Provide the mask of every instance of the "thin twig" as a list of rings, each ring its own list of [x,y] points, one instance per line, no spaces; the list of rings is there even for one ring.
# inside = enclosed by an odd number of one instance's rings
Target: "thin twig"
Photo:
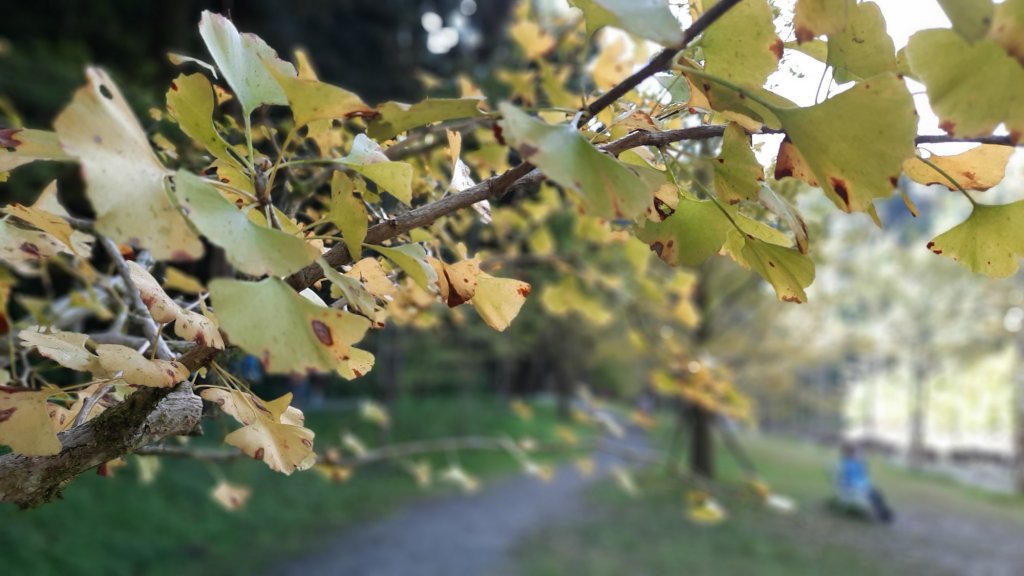
[[[144,335],[150,340],[156,342],[157,357],[164,359],[173,359],[174,355],[160,335],[159,327],[151,315],[148,309],[142,300],[140,292],[133,282],[129,268],[116,243],[108,237],[98,236],[99,240],[114,263],[115,267],[125,284],[125,290],[135,313],[141,316],[141,323]]]
[[[83,404],[75,418],[73,423],[73,427],[79,426],[85,422],[96,404],[107,394],[114,389],[114,384],[108,384],[94,394],[84,400]]]

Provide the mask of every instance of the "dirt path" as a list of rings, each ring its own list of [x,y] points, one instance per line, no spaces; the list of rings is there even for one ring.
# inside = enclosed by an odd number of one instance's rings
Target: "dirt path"
[[[585,477],[569,464],[560,468],[551,482],[546,484],[521,474],[487,483],[479,493],[469,496],[454,495],[414,504],[388,517],[346,531],[320,552],[278,566],[269,574],[295,576],[441,576],[494,574],[505,569],[511,550],[521,538],[549,523],[572,516],[584,502],[584,488],[602,476],[617,461],[613,456],[597,455],[594,474]]]

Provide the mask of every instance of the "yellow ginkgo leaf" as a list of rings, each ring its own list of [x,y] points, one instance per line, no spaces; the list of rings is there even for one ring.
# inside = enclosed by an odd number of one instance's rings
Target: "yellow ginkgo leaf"
[[[350,432],[345,432],[342,438],[342,443],[356,458],[360,458],[366,455],[368,451],[363,442],[356,436]]]
[[[316,464],[312,469],[333,484],[340,484],[345,482],[352,476],[352,469],[341,465],[333,464]]]
[[[478,283],[471,303],[484,322],[497,331],[504,331],[518,314],[527,297],[531,292],[531,284],[513,279],[495,277],[482,272],[478,276]]]
[[[444,264],[444,274],[446,284],[449,288],[446,299],[448,306],[453,307],[470,300],[474,297],[480,274],[480,259],[475,257],[452,264]]]
[[[382,428],[389,428],[391,424],[390,418],[385,408],[379,404],[371,400],[364,400],[360,405],[360,414],[362,418]]]
[[[357,261],[345,275],[360,281],[372,295],[378,298],[385,298],[394,295],[397,290],[395,284],[389,279],[380,262],[377,258],[370,257]]]
[[[88,336],[84,334],[62,331],[54,329],[45,332],[41,326],[31,326],[19,332],[19,337],[25,346],[35,347],[40,354],[56,362],[62,366],[73,370],[87,372],[98,375],[104,372],[96,355],[86,349],[85,345],[88,340]]]
[[[60,452],[61,444],[51,423],[47,401],[50,392],[8,387],[0,387],[0,444],[7,444],[14,453],[26,455],[51,455]]]
[[[254,395],[236,390],[210,388],[202,391],[202,397],[219,405],[223,411],[243,424],[243,428],[234,431],[224,439],[227,444],[235,446],[254,459],[262,461],[273,470],[289,475],[296,470],[307,470],[316,462],[316,456],[313,452],[314,433],[303,426],[302,412],[290,406],[292,395],[288,393],[274,401],[264,402]]]
[[[553,36],[545,30],[537,23],[530,20],[520,20],[509,28],[509,33],[522,50],[527,60],[532,60],[542,56],[551,50],[555,46],[556,42]]]
[[[211,498],[227,511],[234,511],[244,507],[251,496],[252,491],[249,487],[233,484],[221,479],[211,492]]]
[[[33,207],[28,207],[15,203],[5,207],[4,212],[18,218],[36,228],[51,235],[61,241],[73,252],[78,253],[76,246],[72,239],[74,232],[66,220],[43,210]],[[88,253],[78,255],[88,256]]]
[[[930,165],[917,158],[907,159],[903,165],[903,172],[914,181],[924,185],[940,184],[951,190],[957,190],[956,185],[945,176],[953,178],[962,188],[981,191],[987,190],[1003,180],[1008,162],[1014,151],[1014,147],[982,144],[963,153],[947,156],[933,155],[928,158],[929,162],[940,168],[945,175]]]
[[[76,93],[70,105],[61,112],[54,124],[62,146],[69,154],[78,158],[86,185],[86,194],[97,214],[96,227],[98,232],[122,243],[136,243],[151,250],[157,260],[191,260],[203,255],[203,246],[180,212],[172,203],[165,189],[165,182],[168,172],[155,155],[144,132],[117,87],[104,71],[90,67],[86,72],[88,83]]]
[[[114,374],[120,373],[120,378],[127,383],[142,386],[163,388],[171,387],[188,378],[190,371],[180,362],[155,359],[149,359],[133,349],[125,346],[113,344],[101,344],[96,347],[100,366],[107,372]]]
[[[190,294],[197,295],[207,290],[199,280],[192,276],[183,272],[177,268],[168,266],[164,272],[164,288]]]
[[[219,349],[224,349],[223,339],[215,322],[206,316],[192,311],[184,310],[167,294],[153,276],[144,268],[133,261],[127,263],[132,280],[140,292],[140,296],[155,321],[162,323],[175,322],[175,334],[187,340],[194,341],[201,345]]]
[[[480,481],[475,477],[466,472],[462,467],[455,464],[452,464],[440,473],[440,480],[454,485],[463,492],[469,494],[477,492],[481,486]]]

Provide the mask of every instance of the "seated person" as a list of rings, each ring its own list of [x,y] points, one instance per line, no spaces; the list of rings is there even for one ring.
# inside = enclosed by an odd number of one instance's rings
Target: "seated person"
[[[841,455],[836,478],[840,500],[871,510],[878,519],[887,523],[893,521],[893,514],[880,491],[872,484],[866,462],[858,453],[856,446],[851,443],[843,443],[841,450]]]

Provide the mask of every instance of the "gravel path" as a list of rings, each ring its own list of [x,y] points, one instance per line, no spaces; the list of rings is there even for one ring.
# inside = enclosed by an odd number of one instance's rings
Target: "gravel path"
[[[574,514],[582,506],[584,489],[592,482],[602,477],[616,460],[613,456],[597,455],[594,475],[584,477],[571,464],[560,467],[551,483],[545,483],[521,474],[487,483],[479,493],[468,496],[454,495],[426,501],[405,508],[388,517],[345,531],[321,551],[292,561],[271,571],[271,575],[308,576],[473,576],[499,573],[509,560],[509,553],[521,538],[549,523]]]

